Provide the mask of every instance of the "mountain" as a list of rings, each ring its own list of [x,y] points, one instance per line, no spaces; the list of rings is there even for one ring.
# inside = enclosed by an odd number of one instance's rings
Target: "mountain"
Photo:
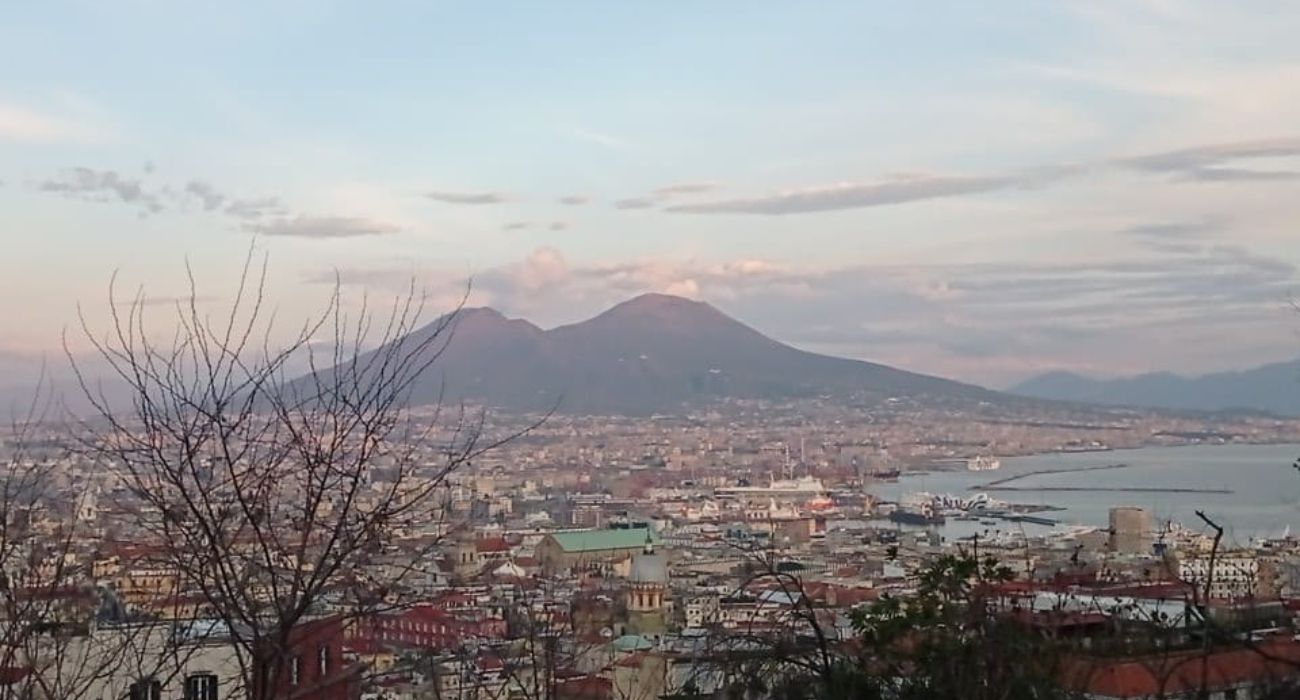
[[[1218,373],[1195,377],[1187,377],[1165,372],[1108,380],[1095,379],[1067,372],[1052,372],[1032,378],[1009,389],[1011,393],[1030,397],[1091,403],[1095,404],[1209,411],[1228,410],[1253,410],[1300,417],[1300,359],[1293,361],[1267,365],[1250,370]]]
[[[841,397],[923,397],[933,402],[1017,401],[1013,397],[949,380],[903,371],[879,364],[820,355],[784,345],[731,318],[709,304],[662,294],[647,294],[622,303],[588,320],[547,330],[488,308],[463,309],[451,318],[454,330],[441,355],[411,396],[415,404],[462,399],[495,407],[520,410],[544,410],[553,407],[567,413],[644,415],[725,398],[793,398],[826,395]],[[445,317],[414,333],[428,335],[443,324]]]

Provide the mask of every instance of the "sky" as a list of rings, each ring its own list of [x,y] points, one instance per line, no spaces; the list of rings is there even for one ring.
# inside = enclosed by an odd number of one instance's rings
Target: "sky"
[[[0,4],[0,287],[0,368],[89,347],[77,331],[78,307],[95,333],[106,327],[110,301],[144,290],[165,330],[169,301],[187,294],[192,269],[200,304],[216,315],[234,296],[239,269],[249,254],[268,264],[268,294],[280,319],[304,318],[327,302],[337,282],[349,306],[388,300],[417,284],[435,309],[453,308],[471,280],[469,301],[549,326],[577,321],[641,292],[667,292],[707,301],[773,337],[804,348],[1002,387],[1041,372],[1062,369],[1108,377],[1160,369],[1193,374],[1292,359],[1300,350],[1300,72],[1300,7],[1282,2],[734,2],[277,2],[173,3],[124,1]]]

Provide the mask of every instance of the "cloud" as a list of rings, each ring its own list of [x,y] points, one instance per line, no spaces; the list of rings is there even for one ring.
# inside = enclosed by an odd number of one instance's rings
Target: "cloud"
[[[613,204],[615,208],[627,210],[652,208],[676,198],[705,193],[717,189],[719,184],[711,182],[691,182],[672,184],[657,188],[648,195],[631,197],[615,200]]]
[[[1045,186],[1073,176],[1119,170],[1171,176],[1178,180],[1208,182],[1251,181],[1287,181],[1300,179],[1300,165],[1295,169],[1268,169],[1244,167],[1234,164],[1252,160],[1300,157],[1300,139],[1278,138],[1251,142],[1214,144],[1095,162],[1091,164],[1059,164],[1012,172],[979,175],[935,174],[903,174],[871,182],[845,182],[831,185],[795,188],[764,195],[669,204],[664,211],[680,213],[714,214],[785,215],[845,210],[903,204],[911,202]],[[614,205],[621,209],[646,208],[682,195],[703,193],[716,189],[716,184],[700,182],[666,186],[658,189],[650,196],[618,200]]]
[[[99,170],[83,167],[75,167],[65,171],[58,177],[45,180],[37,183],[38,189],[70,198],[95,202],[108,202],[115,201],[130,204],[138,207],[148,214],[157,213],[163,210],[164,206],[160,197],[156,194],[147,190],[141,180],[125,176],[113,170]]]
[[[673,184],[657,188],[653,193],[657,198],[666,199],[684,195],[688,195],[704,193],[716,190],[721,186],[718,183],[710,181],[705,181],[701,182],[692,182]]]
[[[615,208],[624,210],[643,209],[647,209],[656,206],[657,202],[654,198],[648,197],[632,197],[616,200],[613,204]]]
[[[509,201],[510,197],[506,194],[497,192],[463,192],[441,191],[426,192],[424,196],[435,201],[453,204],[480,205],[498,204]]]
[[[1029,183],[1030,179],[1006,176],[967,177],[957,176],[909,176],[881,182],[860,184],[846,183],[823,187],[792,190],[765,196],[719,200],[669,206],[666,210],[671,212],[717,214],[725,213],[779,215],[840,210],[888,205],[967,194],[991,192]]]
[[[1128,236],[1150,241],[1153,240],[1160,241],[1196,239],[1202,239],[1222,229],[1221,223],[1209,220],[1189,223],[1185,222],[1148,224],[1135,226],[1125,229],[1122,233]]]
[[[587,196],[581,195],[570,195],[559,198],[559,203],[570,206],[577,206],[587,204],[590,200]]]
[[[282,218],[267,222],[245,224],[245,230],[264,236],[328,239],[371,236],[392,234],[400,231],[400,227],[389,223],[354,217],[316,217],[300,215],[292,218]]]
[[[1206,181],[1263,180],[1290,180],[1300,178],[1300,170],[1265,170],[1229,166],[1233,162],[1261,159],[1288,158],[1300,156],[1300,139],[1280,138],[1265,140],[1208,145],[1160,152],[1119,160],[1119,164],[1144,172],[1169,174],[1182,179]]]
[[[221,191],[209,183],[198,180],[190,180],[182,190],[184,195],[198,202],[205,212],[222,214],[238,221],[247,223],[270,217],[285,218],[288,213],[283,203],[276,197],[263,197],[247,199],[236,198]]]
[[[199,200],[206,211],[212,211],[219,210],[226,201],[225,195],[219,192],[211,184],[201,181],[194,180],[187,183],[184,190],[187,194],[191,195]]]
[[[654,258],[612,264],[570,261],[556,248],[539,248],[522,260],[478,271],[474,276],[474,301],[545,325],[579,320],[641,292],[669,292],[706,300],[777,339],[816,351],[878,361],[906,368],[997,384],[1053,368],[1112,373],[1154,369],[1193,370],[1221,368],[1225,357],[1277,358],[1294,352],[1293,316],[1287,304],[1300,284],[1295,265],[1242,247],[1220,244],[1211,233],[1199,234],[1197,223],[1157,222],[1118,234],[1194,243],[1195,247],[1181,254],[1142,248],[1096,259],[1014,264],[1004,263],[798,266],[754,257],[716,262]],[[372,269],[347,272],[345,284],[405,286],[412,271]],[[447,268],[430,268],[415,275],[451,300],[463,287],[463,276]]]
[[[277,197],[263,197],[252,199],[237,199],[228,201],[224,211],[229,216],[242,220],[254,220],[269,216],[283,216],[286,212],[285,206]]]

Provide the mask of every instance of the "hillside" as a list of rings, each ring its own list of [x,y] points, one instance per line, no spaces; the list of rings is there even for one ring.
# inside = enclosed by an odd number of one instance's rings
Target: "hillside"
[[[705,303],[667,295],[649,294],[626,301],[587,321],[545,330],[524,320],[510,319],[489,308],[463,309],[454,318],[454,333],[442,355],[412,396],[416,404],[461,398],[495,407],[537,411],[555,406],[562,412],[642,415],[720,399],[784,399],[816,396],[921,398],[933,402],[1018,401],[1012,397],[970,385],[872,363],[814,354],[777,342]],[[438,327],[437,321],[417,334]]]
[[[1102,404],[1185,410],[1217,411],[1222,410],[1255,410],[1300,417],[1300,359],[1294,361],[1272,364],[1244,371],[1224,372],[1195,377],[1188,377],[1162,372],[1108,380],[1091,378],[1067,372],[1054,372],[1034,377],[1011,388],[1010,392],[1028,397]]]

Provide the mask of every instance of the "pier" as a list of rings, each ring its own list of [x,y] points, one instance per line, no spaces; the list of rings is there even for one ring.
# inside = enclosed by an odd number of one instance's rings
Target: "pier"
[[[1124,463],[1083,467],[1078,467],[1055,469],[1041,469],[1008,476],[978,485],[971,486],[969,490],[1015,490],[1007,488],[998,488],[1006,484],[1030,477],[1043,475],[1054,474],[1076,473],[1120,469],[1126,468],[1130,465]]]
[[[1233,490],[1227,489],[1180,487],[1108,487],[1100,486],[1094,487],[1082,486],[1036,487],[994,486],[983,489],[987,491],[1002,492],[1111,492],[1134,493],[1182,493],[1205,494],[1233,494]]]
[[[1030,477],[1053,474],[1077,473],[1121,469],[1129,467],[1126,463],[1069,468],[1036,470],[1009,476],[969,487],[973,491],[1013,492],[1020,491],[1047,492],[1110,492],[1133,493],[1186,493],[1209,494],[1232,494],[1233,490],[1227,489],[1180,487],[1075,486],[1048,486],[1040,487],[1010,486],[1013,482]]]

